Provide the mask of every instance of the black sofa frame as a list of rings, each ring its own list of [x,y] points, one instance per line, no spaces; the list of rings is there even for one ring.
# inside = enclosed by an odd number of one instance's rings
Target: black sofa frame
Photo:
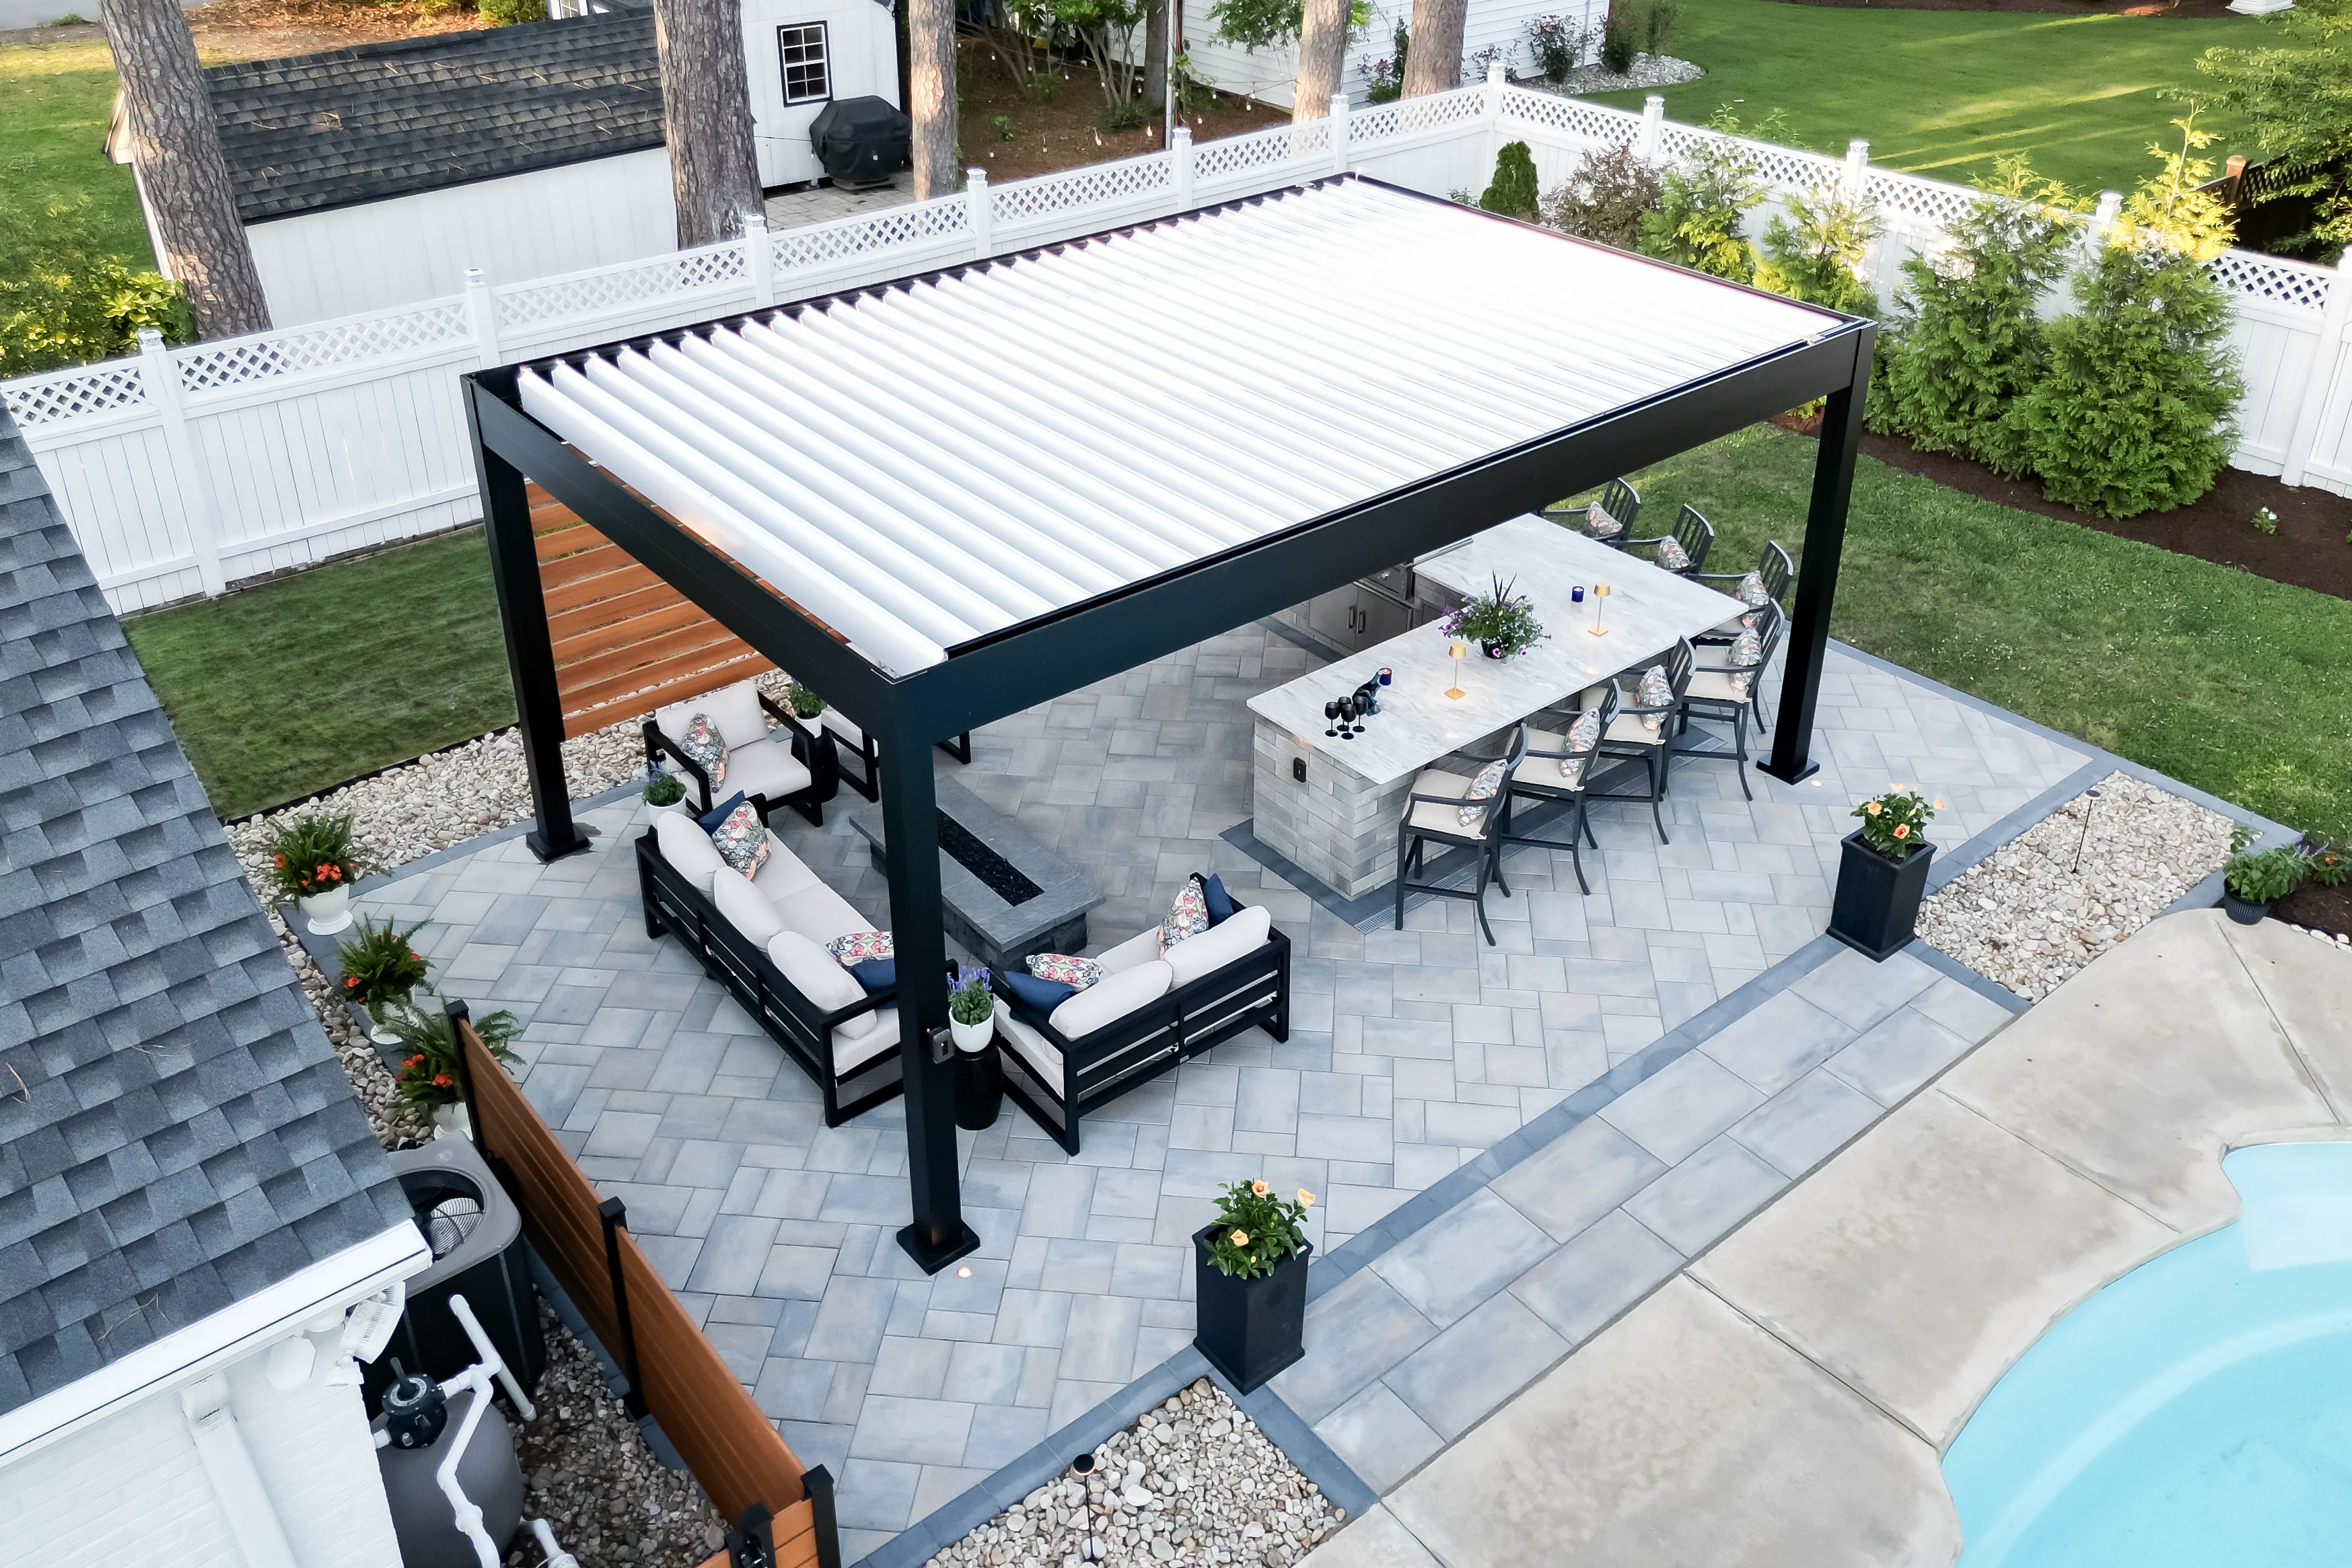
[[[838,794],[841,773],[829,732],[812,730],[761,689],[755,692],[761,708],[789,731],[791,754],[810,771],[811,784],[803,790],[774,801],[757,794],[749,797],[763,824],[777,805],[789,805],[814,825],[823,826],[823,806]],[[699,791],[702,815],[708,815],[719,802],[707,772],[662,731],[650,716],[642,724],[648,773],[656,771],[662,756],[669,757]]]
[[[896,1043],[845,1075],[835,1072],[831,1032],[847,1021],[894,1004],[895,987],[871,993],[862,1002],[829,1013],[819,1008],[796,989],[763,950],[734,928],[662,855],[653,830],[646,830],[636,844],[646,930],[650,938],[674,935],[699,957],[707,973],[719,981],[821,1089],[826,1126],[837,1126],[902,1092],[900,1052]]]
[[[1282,930],[1269,927],[1269,941],[1238,960],[1176,988],[1134,1012],[1073,1041],[1054,1028],[1046,1016],[1013,994],[994,973],[991,984],[1018,1020],[1035,1030],[1063,1058],[1065,1089],[1057,1093],[1041,1079],[1013,1046],[998,1041],[1005,1091],[1073,1157],[1080,1152],[1080,1124],[1085,1114],[1252,1026],[1263,1026],[1277,1042],[1287,1039],[1290,1000],[1291,942]]]

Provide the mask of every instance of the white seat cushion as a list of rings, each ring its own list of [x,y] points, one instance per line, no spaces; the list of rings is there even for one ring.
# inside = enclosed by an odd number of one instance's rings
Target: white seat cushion
[[[1095,961],[1106,975],[1119,973],[1160,957],[1160,929],[1154,926],[1097,955]]]
[[[865,740],[861,728],[847,719],[840,710],[829,706],[818,716],[822,728],[839,735],[854,749],[862,750]]]
[[[746,680],[686,701],[667,705],[656,710],[655,721],[661,731],[674,742],[681,739],[696,712],[708,716],[730,751],[763,741],[768,733],[768,719],[759,701],[756,682]],[[733,787],[733,762],[730,760],[730,787]]]
[[[730,868],[722,868],[715,877],[711,898],[720,916],[752,944],[764,948],[784,928],[765,891]]]
[[[1210,930],[1190,938],[1169,950],[1165,962],[1172,973],[1172,985],[1181,986],[1247,955],[1266,944],[1270,930],[1270,911],[1262,905],[1242,910]]]
[[[1051,1015],[1050,1022],[1066,1039],[1076,1039],[1133,1012],[1165,994],[1172,987],[1174,972],[1165,960],[1154,960],[1109,976],[1063,1002]]]
[[[1023,1022],[1000,1004],[995,1023],[1000,1038],[1011,1047],[1034,1075],[1056,1095],[1066,1094],[1063,1061],[1059,1051],[1032,1026]]]
[[[654,822],[656,842],[665,860],[705,897],[710,897],[716,871],[730,869],[696,818],[678,813],[662,813]]]
[[[1736,692],[1732,688],[1730,677],[1715,671],[1700,670],[1693,673],[1685,695],[1694,700],[1728,704],[1742,703],[1748,701],[1748,693]]]
[[[774,905],[781,905],[782,901],[811,887],[819,885],[819,878],[786,848],[781,838],[772,832],[769,840],[769,854],[751,879],[752,885]]]
[[[833,1032],[832,1051],[836,1075],[843,1075],[898,1047],[898,1011],[894,1005],[857,1016]]]
[[[1654,747],[1662,744],[1667,726],[1663,721],[1658,731],[1653,731],[1643,725],[1641,714],[1621,714],[1611,724],[1603,738],[1604,744],[1631,744]],[[1671,715],[1652,715],[1664,721]]]
[[[777,901],[777,910],[785,929],[807,938],[821,949],[837,938],[857,932],[880,929],[833,889],[819,881]]]
[[[1460,838],[1477,838],[1486,825],[1483,816],[1465,826],[1462,821],[1460,805],[1439,802],[1414,802],[1406,821],[1414,830]],[[1426,769],[1416,777],[1411,788],[1411,794],[1441,796],[1456,803],[1468,793],[1473,781],[1469,777],[1437,769]]]
[[[748,795],[764,796],[772,803],[808,789],[812,781],[810,772],[791,752],[788,738],[771,738],[739,746],[730,743],[724,784],[719,789],[723,795],[740,790]]]
[[[775,935],[767,945],[769,956],[791,984],[813,1005],[826,1012],[833,1012],[863,1000],[866,994],[861,984],[820,944],[788,928]],[[852,1028],[860,1021],[852,1020]]]

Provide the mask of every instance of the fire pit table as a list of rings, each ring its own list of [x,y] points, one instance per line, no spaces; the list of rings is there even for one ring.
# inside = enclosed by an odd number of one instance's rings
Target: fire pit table
[[[989,968],[1019,968],[1029,954],[1045,952],[1077,953],[1087,941],[1086,912],[1104,900],[1082,868],[1044,847],[1016,822],[950,777],[936,780],[940,871],[947,935]],[[887,869],[881,807],[865,807],[850,814],[850,826],[869,843],[877,869]]]

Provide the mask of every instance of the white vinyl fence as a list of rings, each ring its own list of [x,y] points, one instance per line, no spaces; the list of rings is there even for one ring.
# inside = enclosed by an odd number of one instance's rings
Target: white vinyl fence
[[[465,293],[379,313],[171,350],[150,339],[137,356],[3,383],[0,389],[111,603],[125,612],[221,591],[236,581],[473,521],[479,510],[457,379],[461,374],[1076,237],[1351,168],[1428,194],[1484,187],[1503,142],[1528,141],[1545,188],[1559,184],[1585,149],[1632,142],[1654,160],[1670,159],[1709,132],[1666,122],[1655,100],[1645,116],[1489,82],[1192,147],[1181,134],[1170,152],[1014,182],[835,222],[772,233],[756,222],[745,240],[551,279],[493,284],[474,277]],[[2331,269],[2231,251],[2215,268],[2235,291],[2248,386],[2239,466],[2352,494],[2352,368],[2345,363],[2345,319],[2352,296]],[[1873,264],[1882,294],[1891,296],[1902,256],[1932,246],[1974,194],[1961,187],[1869,168],[1859,145],[1845,162],[1754,142],[1748,145],[1779,193],[1860,181],[1887,224]]]

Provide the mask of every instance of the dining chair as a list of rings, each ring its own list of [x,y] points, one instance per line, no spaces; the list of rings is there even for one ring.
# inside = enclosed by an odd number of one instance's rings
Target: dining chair
[[[1455,752],[1444,760],[1473,764],[1468,774],[1438,765],[1423,770],[1413,780],[1400,823],[1395,900],[1395,926],[1402,930],[1406,892],[1418,891],[1472,900],[1487,943],[1496,944],[1484,908],[1484,895],[1490,877],[1507,898],[1511,894],[1501,870],[1498,838],[1509,774],[1526,752],[1528,727],[1522,721],[1514,727],[1509,743],[1500,754]],[[1432,843],[1445,848],[1468,848],[1477,855],[1477,873],[1472,889],[1452,888],[1408,879],[1424,868],[1426,850]]]
[[[1763,677],[1781,641],[1788,621],[1777,603],[1769,601],[1757,610],[1758,625],[1733,643],[1725,664],[1696,666],[1680,700],[1672,731],[1678,736],[1687,731],[1689,719],[1696,718],[1731,723],[1734,731],[1736,762],[1744,798],[1753,799],[1748,781],[1747,727],[1752,710],[1761,730],[1768,729],[1760,700]],[[1727,753],[1678,748],[1677,754],[1687,757],[1720,759]]]
[[[1637,489],[1622,477],[1609,481],[1597,500],[1601,508],[1620,525],[1614,534],[1604,537],[1591,535],[1588,527],[1589,505],[1556,504],[1543,510],[1544,517],[1566,525],[1614,548],[1622,549],[1632,533],[1643,502]]]
[[[1646,763],[1647,793],[1587,791],[1587,799],[1648,801],[1661,842],[1672,842],[1663,822],[1662,803],[1667,792],[1675,724],[1683,697],[1694,675],[1695,655],[1690,640],[1683,637],[1662,660],[1634,674],[1636,700],[1628,704],[1621,700],[1615,719],[1603,729],[1600,744],[1601,757],[1639,760]],[[1664,689],[1643,701],[1641,685],[1652,669],[1662,672]]]
[[[1706,584],[1726,585],[1720,590],[1739,597],[1738,588],[1751,574],[1759,579],[1764,598],[1780,604],[1793,578],[1793,565],[1786,550],[1776,542],[1767,542],[1753,573],[1693,573],[1692,580]],[[1749,605],[1748,610],[1694,639],[1704,644],[1733,641],[1747,627],[1744,623],[1756,605]]]
[[[1698,578],[1717,536],[1713,525],[1691,505],[1684,502],[1672,531],[1658,536],[1625,539],[1622,548],[1654,547],[1654,563],[1663,569],[1685,577]]]
[[[1618,714],[1618,689],[1612,682],[1604,684],[1597,704],[1579,711],[1562,712],[1558,729],[1528,727],[1523,758],[1508,772],[1498,834],[1498,846],[1525,845],[1570,852],[1582,892],[1591,892],[1580,862],[1580,842],[1590,841],[1598,849],[1588,817],[1588,791],[1601,737]],[[1522,802],[1565,805],[1568,833],[1565,841],[1514,830],[1513,818]]]

